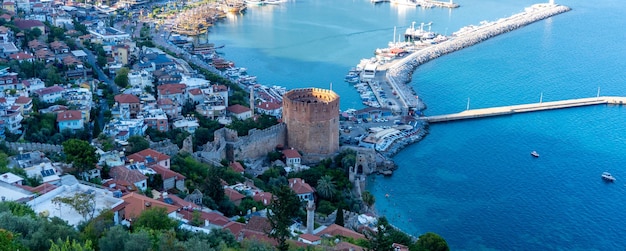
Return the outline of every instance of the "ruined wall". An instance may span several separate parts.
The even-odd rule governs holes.
[[[247,136],[240,137],[238,142],[233,143],[233,156],[234,160],[251,159],[262,157],[267,155],[267,153],[273,151],[277,145],[286,145],[286,124],[281,123],[263,130],[253,129],[249,131]]]
[[[231,161],[255,158],[263,157],[269,152],[273,151],[277,145],[286,145],[286,128],[285,124],[281,123],[263,130],[253,129],[249,131],[247,136],[238,137],[235,130],[224,128],[219,129],[214,132],[214,141],[204,145],[202,151],[195,152],[194,156],[204,162],[218,162],[224,159]]]
[[[11,142],[5,142],[8,148],[17,152],[21,149],[25,152],[36,151],[40,151],[46,153],[54,152],[56,153],[60,153],[64,150],[63,149],[62,145],[45,144],[39,143],[31,143]]]
[[[339,104],[340,100],[338,95],[332,91],[317,88],[294,89],[286,93],[283,100],[283,120],[286,124],[287,128],[287,146],[292,147],[307,154],[319,154],[326,155],[336,153],[339,148]]]

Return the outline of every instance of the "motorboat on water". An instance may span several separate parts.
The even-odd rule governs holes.
[[[263,0],[246,0],[244,1],[246,4],[253,5],[264,5],[265,3],[265,1]]]
[[[615,181],[615,177],[614,177],[608,172],[603,172],[601,176],[603,180],[607,181],[608,182],[613,182]]]
[[[276,5],[287,2],[287,0],[265,0],[265,4],[274,5]]]
[[[531,154],[533,157],[538,158],[539,156],[539,155],[536,151],[532,151]]]

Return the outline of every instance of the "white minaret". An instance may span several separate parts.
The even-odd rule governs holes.
[[[313,234],[314,226],[314,215],[315,207],[314,200],[309,200],[307,206],[306,205],[307,215],[307,224],[306,222],[307,232],[309,234]]]

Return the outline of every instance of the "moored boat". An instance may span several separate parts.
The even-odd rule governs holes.
[[[607,181],[608,182],[613,182],[615,181],[615,177],[614,177],[608,172],[603,172],[601,176],[603,180]]]
[[[264,5],[265,3],[265,1],[263,0],[245,0],[245,3],[249,5]]]

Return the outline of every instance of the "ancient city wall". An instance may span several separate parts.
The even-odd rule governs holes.
[[[232,161],[237,160],[241,160],[251,158],[257,158],[265,156],[269,152],[273,151],[277,145],[286,145],[286,125],[282,123],[263,130],[253,129],[249,131],[247,136],[238,137],[236,131],[228,128],[223,128],[219,129],[214,132],[214,141],[204,145],[202,151],[195,152],[194,156],[202,161],[207,162],[215,161],[219,162],[223,159],[227,159]]]
[[[5,143],[10,149],[15,151],[19,151],[20,149],[25,152],[36,151],[40,151],[46,153],[53,152],[60,153],[63,151],[63,147],[60,145],[47,144],[37,143],[32,143],[12,142],[5,142]]]

